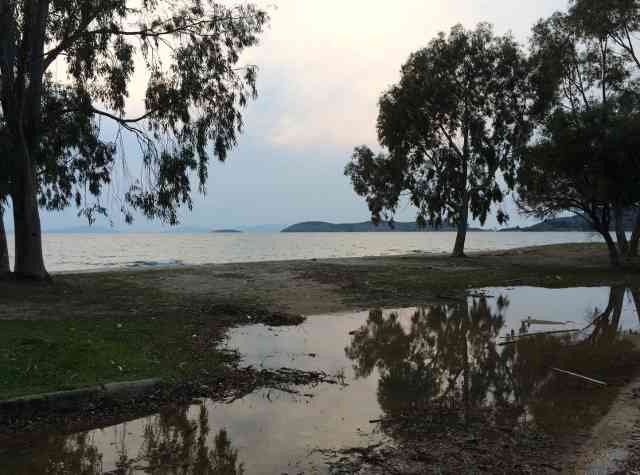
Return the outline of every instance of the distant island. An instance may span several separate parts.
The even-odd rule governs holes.
[[[580,216],[576,216],[546,219],[539,223],[530,226],[522,227],[517,226],[508,228],[500,229],[500,232],[584,232],[594,232],[593,228]],[[625,213],[624,225],[625,231],[632,231],[634,226],[634,217],[633,212]]]
[[[230,234],[239,233],[243,233],[243,231],[235,229],[218,229],[220,230],[216,230],[210,231],[213,233]]]
[[[310,221],[308,222],[303,222],[292,225],[282,230],[283,233],[340,232],[427,232],[450,231],[455,231],[455,227],[450,225],[445,225],[438,227],[420,227],[414,222],[394,222],[392,228],[387,221],[376,225],[370,221],[357,223],[347,223],[337,224],[320,221]],[[469,228],[470,231],[484,231],[484,230],[476,228]]]

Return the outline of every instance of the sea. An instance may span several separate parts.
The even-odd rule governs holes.
[[[219,263],[248,262],[402,255],[416,253],[447,253],[451,251],[455,238],[455,232],[393,232],[393,233],[251,233],[226,234],[222,233],[198,234],[149,233],[76,234],[47,234],[43,235],[45,260],[48,270],[55,273],[60,272],[95,271],[125,268],[147,268],[163,266],[180,266]],[[566,232],[469,232],[467,239],[467,252],[506,250],[515,248],[550,244],[597,242],[602,240],[596,233]],[[13,254],[13,236],[9,235],[9,253]]]

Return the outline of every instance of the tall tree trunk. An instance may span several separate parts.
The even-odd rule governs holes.
[[[10,273],[10,265],[8,251],[8,247],[3,216],[5,214],[1,203],[0,206],[0,280],[7,277]]]
[[[624,208],[621,206],[616,206],[615,211],[615,229],[616,237],[619,253],[622,256],[628,256],[629,252],[629,244],[626,235],[624,223]]]
[[[26,150],[17,161],[16,166],[17,170],[15,184],[12,196],[14,223],[15,251],[15,265],[14,270],[16,277],[40,280],[49,279],[44,263],[42,245],[41,229],[37,199],[36,181],[29,154]]]
[[[468,204],[465,204],[464,209],[462,212],[457,224],[457,231],[455,243],[454,248],[452,253],[452,257],[464,257],[465,255],[464,251],[465,247],[466,238],[468,225]]]
[[[603,229],[604,230],[600,231],[604,238],[608,248],[609,252],[609,256],[611,265],[615,267],[620,267],[620,258],[616,244],[608,230]]]
[[[462,203],[458,213],[457,232],[452,257],[465,257],[464,251],[468,224],[469,206],[469,193],[467,189],[468,175],[468,163],[470,155],[469,144],[469,128],[470,120],[467,105],[467,98],[465,97],[465,107],[463,131],[463,148],[461,157],[461,168],[458,185],[459,189],[462,194]]]
[[[19,69],[24,69],[23,73],[17,76],[13,93],[15,102],[9,110],[11,113],[8,122],[12,130],[16,153],[14,163],[14,180],[11,191],[14,221],[15,249],[15,261],[14,272],[16,277],[43,280],[49,277],[44,265],[40,219],[37,196],[38,188],[35,167],[35,152],[40,147],[43,84],[45,79],[44,49],[47,36],[46,31],[49,12],[49,0],[24,0],[24,22],[19,59],[24,62]]]
[[[636,210],[636,214],[635,218],[634,227],[629,243],[629,247],[628,254],[629,258],[633,258],[638,257],[638,251],[640,239],[640,210]]]

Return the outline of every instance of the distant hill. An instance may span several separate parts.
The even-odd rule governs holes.
[[[220,230],[215,230],[211,231],[212,233],[229,234],[239,233],[243,233],[243,231],[234,229],[218,229]]]
[[[249,233],[276,233],[280,231],[287,226],[284,224],[264,224],[260,225],[254,225],[236,226],[236,228],[242,231]]]
[[[284,229],[280,232],[287,233],[324,232],[422,232],[453,231],[456,229],[452,226],[443,226],[436,228],[431,227],[419,228],[415,222],[395,222],[391,228],[387,222],[381,222],[378,226],[369,221],[358,223],[349,223],[337,224],[320,221],[310,221],[295,224]],[[480,229],[470,228],[469,231],[483,231]]]
[[[513,227],[499,230],[505,232],[524,231],[529,232],[550,232],[554,231],[563,232],[589,232],[593,230],[589,224],[580,216],[576,216],[547,219],[539,223],[525,227]],[[624,221],[626,231],[632,231],[634,226],[635,212],[627,212]]]

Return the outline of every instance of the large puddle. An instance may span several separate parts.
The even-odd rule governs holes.
[[[432,430],[482,417],[495,426],[527,425],[549,434],[564,434],[596,422],[611,402],[610,385],[621,385],[630,373],[624,359],[632,352],[628,336],[640,330],[636,304],[640,295],[623,288],[577,288],[556,290],[523,287],[481,289],[470,292],[468,298],[414,308],[314,316],[298,327],[272,328],[260,325],[237,328],[228,334],[228,345],[243,352],[245,366],[320,370],[336,376],[341,384],[323,384],[291,393],[270,389],[257,391],[230,404],[205,400],[187,407],[170,408],[156,415],[78,434],[52,434],[20,450],[0,451],[0,473],[14,474],[69,473],[254,474],[328,473],[336,450],[399,442],[396,430],[384,422],[402,421],[412,417],[445,422]],[[604,387],[551,368],[579,374],[610,384]]]

